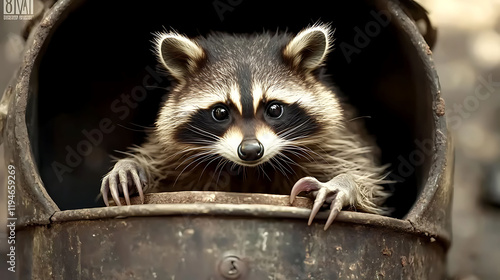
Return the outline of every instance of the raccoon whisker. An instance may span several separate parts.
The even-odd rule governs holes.
[[[271,164],[273,165],[273,161],[276,165],[276,167],[288,180],[287,171],[290,172],[289,170],[282,165],[279,161],[277,157],[273,157],[272,159],[271,157],[270,164]]]
[[[328,152],[327,152],[323,149],[322,145],[318,144],[315,144],[316,148],[317,148],[323,152],[324,154],[328,154]]]
[[[183,169],[179,174],[174,182],[173,186],[175,186],[177,181],[187,168],[198,161],[200,161],[195,167],[199,164],[210,159],[211,157],[215,157],[214,156],[213,154],[208,154],[204,156],[199,158],[194,161],[193,161],[183,168]]]
[[[301,151],[303,150],[295,151],[289,150],[286,152],[288,152],[297,156],[300,158],[303,158],[309,161],[310,163],[315,162],[316,162],[315,158],[310,155],[307,151]]]
[[[274,164],[273,164],[271,160],[267,162],[269,163],[268,164],[276,171],[277,171],[277,169]],[[266,175],[264,169],[261,170],[264,172],[265,176]],[[268,177],[267,175],[266,177]]]
[[[337,162],[343,164],[347,166],[352,166],[354,167],[356,163],[353,163],[351,160],[347,159],[339,158],[341,157],[332,156],[332,159]]]
[[[289,146],[287,147],[283,150],[298,157],[306,159],[310,162],[311,162],[315,161],[314,157],[311,156],[308,152],[308,151],[302,148],[294,146]]]
[[[206,134],[200,131],[197,131],[189,128],[187,128],[191,131],[195,133],[204,137],[206,137],[212,140],[213,141],[218,141],[219,139],[220,138],[215,138],[215,137],[209,134]]]
[[[180,151],[177,152],[166,158],[169,159],[170,159],[174,157],[179,155],[179,154],[183,153],[183,155],[177,160],[180,160],[186,156],[190,155],[189,154],[189,152],[200,150],[205,150],[208,148],[204,147],[187,147],[189,148],[185,148]]]
[[[238,171],[239,173],[241,169],[242,170],[243,178],[243,180],[246,180],[247,177],[246,170],[245,166],[239,166]]]
[[[221,157],[219,157],[223,160],[220,160],[215,169],[215,172],[217,172],[217,171],[221,166],[222,165],[226,162],[227,162],[227,160]]]
[[[290,124],[290,128],[282,132],[283,134],[283,132],[290,133],[298,129],[301,129],[301,127],[311,122],[310,121],[309,119],[305,121],[300,124],[296,125],[296,122],[291,125]]]
[[[196,159],[192,161],[186,166],[184,168],[181,172],[181,173],[188,167],[193,164],[198,162],[198,161],[206,159],[206,158],[214,156],[212,153],[207,152],[207,153],[202,154],[198,154],[194,155],[193,160],[195,157]],[[179,167],[183,165],[184,162],[188,160],[187,158],[186,160],[179,164],[175,169],[175,170]],[[196,158],[197,156],[199,158]]]
[[[187,166],[182,170],[181,171],[177,176],[173,184],[173,187],[175,187],[178,180],[181,176],[187,167]],[[175,168],[176,170],[180,165]]]
[[[210,152],[212,151],[205,151],[205,152],[193,154],[186,158],[179,164],[177,166],[175,169],[175,170],[180,166],[182,166],[185,162],[200,156],[213,154]]]
[[[126,126],[119,124],[116,125],[119,126],[130,131],[139,132],[145,132],[152,131],[156,128],[154,127],[147,127],[138,125],[131,123],[129,124],[134,125],[135,125],[143,129],[134,129]]]
[[[183,169],[179,174],[176,179],[174,183],[174,187],[177,181],[184,172],[185,171],[189,168],[189,166],[195,163],[197,163],[191,170],[195,169],[198,166],[204,162],[214,159],[218,158],[217,157],[216,155],[206,155],[204,156],[199,158],[192,162]],[[207,164],[207,165],[208,166],[210,163]],[[200,176],[201,178],[201,175]]]
[[[319,163],[320,161],[324,164],[331,164],[330,156],[325,152],[327,158],[321,154],[318,153],[310,148],[306,146],[295,147],[295,151],[303,156],[308,158],[310,162],[315,162]]]
[[[129,157],[133,157],[134,155],[133,153],[129,152],[122,151],[116,150],[113,151],[116,152],[120,154],[122,154]],[[112,156],[112,159],[118,161],[119,159],[119,158]]]
[[[300,130],[293,133],[299,134],[301,134],[290,138],[285,138],[289,135],[285,135],[285,137],[282,135],[279,136],[283,138],[288,142],[294,142],[295,145],[300,145],[304,146],[307,145],[311,145],[324,142],[324,140],[319,137],[312,138],[309,136],[309,131],[307,130]]]
[[[190,131],[197,133],[203,136],[206,136],[210,138],[215,140],[219,140],[220,138],[220,137],[214,134],[200,128],[192,125],[190,125],[188,126],[196,130],[194,130],[190,129]]]
[[[336,156],[346,156],[360,154],[366,154],[371,152],[371,149],[368,147],[362,147],[364,148],[351,149],[347,151],[343,151],[336,154]]]
[[[134,123],[130,123],[131,125],[142,128],[149,129],[154,129],[157,127],[155,126],[145,126]]]
[[[330,142],[332,145],[344,147],[354,149],[359,148],[359,144],[353,141],[344,139],[331,139]]]
[[[204,171],[212,162],[213,162],[218,159],[219,159],[220,161],[221,157],[217,155],[206,164],[204,169],[203,170],[202,175]],[[196,166],[198,166],[201,162],[195,166],[193,169],[197,167]],[[215,175],[217,168],[214,173],[214,175]],[[200,177],[201,179],[201,174]]]
[[[295,137],[287,139],[289,142],[294,142],[295,145],[307,146],[308,145],[322,144],[326,141],[327,141],[331,140],[328,138],[324,138],[320,137],[312,138],[308,136],[302,135],[300,135]],[[299,132],[302,134],[307,134],[307,132],[301,131]]]
[[[202,144],[203,145],[207,144],[212,145],[213,143],[213,141],[206,140],[200,139],[196,141],[184,142],[187,144],[198,145]]]
[[[228,162],[231,162],[231,166],[230,169],[233,173],[235,170],[238,175],[241,174],[242,168],[244,168],[244,167],[240,165],[235,162],[231,161]],[[244,176],[245,176],[244,172],[243,175]]]
[[[195,165],[191,170],[193,170],[200,164],[206,161],[207,160],[209,160],[209,156],[208,158],[207,155],[214,156],[214,157],[218,157],[219,156],[212,151],[208,151],[207,153],[203,153],[206,155],[203,157],[202,156],[203,160],[202,160]],[[195,162],[199,160],[198,158],[197,160],[193,161]],[[199,153],[202,155],[204,154]]]
[[[262,165],[259,165],[259,169],[262,170],[263,174],[267,179],[271,181],[271,179],[267,174],[264,169]],[[273,166],[271,163],[271,162],[268,163],[272,166]]]
[[[237,164],[234,162],[232,162],[232,164],[230,168],[232,170],[234,170],[235,167],[237,167]],[[237,172],[239,172],[238,170]]]
[[[284,154],[282,153],[280,154],[278,154],[277,157],[279,159],[290,168],[292,172],[290,173],[295,174],[296,174],[295,170],[289,164],[297,166],[302,169],[305,170],[306,168],[301,165],[293,160]]]
[[[213,141],[208,141],[209,140],[205,141],[191,142],[187,142],[189,143],[187,144],[198,145],[198,148],[202,148],[203,150],[203,148],[212,147],[214,143]]]
[[[199,147],[186,147],[180,150],[179,150],[167,158],[170,158],[178,155],[182,153],[185,153],[196,150],[201,150],[206,149],[206,146],[201,146],[203,147],[197,146]],[[165,150],[163,150],[166,152],[169,152]]]
[[[289,170],[280,163],[276,158],[272,158],[271,161],[276,163],[278,169],[288,180],[289,178],[287,174],[288,171],[291,175],[292,174]]]
[[[300,139],[305,138],[310,139],[310,137],[308,136],[313,129],[311,127],[305,126],[303,128],[303,125],[307,125],[310,124],[310,121],[308,120],[306,121],[289,131],[288,135],[289,137],[292,133],[298,136],[295,136],[296,139]]]
[[[290,179],[289,178],[287,174],[288,173],[292,174],[294,173],[285,167],[285,166],[275,159],[276,163],[277,164],[279,168],[281,173],[285,176],[286,179]]]
[[[218,167],[220,163],[223,162],[219,171],[219,173],[217,177],[216,184],[216,188],[218,185],[218,184],[220,177],[221,174],[225,165],[227,164],[228,160],[222,160],[224,161],[220,161],[218,165]],[[215,172],[217,172],[217,168],[216,167]]]
[[[294,126],[281,132],[277,134],[280,137],[285,138],[295,131],[296,130],[300,129],[302,126],[310,122],[307,120],[300,124],[301,125]]]
[[[276,167],[273,165],[271,161],[272,159],[268,161],[268,164],[272,167],[274,171],[277,171]],[[261,171],[264,171],[262,166],[260,165],[259,164],[259,168],[263,170]]]
[[[295,153],[296,155],[306,159],[310,161],[311,162],[317,162],[316,157],[324,159],[323,157],[315,152],[309,148],[305,146],[287,145],[284,149],[290,153]],[[323,161],[327,162],[326,160]]]
[[[368,119],[372,117],[370,116],[357,116],[359,117],[355,117],[351,119],[346,121],[347,122],[349,122],[354,121],[359,119],[368,118]]]
[[[196,150],[206,150],[210,149],[213,144],[213,142],[212,141],[204,140],[197,140],[199,141],[186,142],[186,144],[197,145],[205,145],[203,146],[191,147],[187,147],[183,149],[180,151],[176,152],[176,153],[172,155],[175,156],[181,153],[185,153]]]
[[[325,157],[320,154],[319,154],[310,148],[306,146],[297,146],[295,147],[300,148],[300,150],[308,154],[309,155],[313,154],[314,155],[318,158],[319,158],[325,162],[325,163],[329,163],[329,162]],[[328,155],[329,154],[320,147],[319,148],[326,154],[324,155]],[[313,158],[315,158],[314,156]],[[316,161],[315,159],[314,161]]]
[[[307,136],[301,135],[303,136],[297,136],[292,138],[286,139],[289,141],[295,141],[303,139],[307,139],[309,137]],[[311,141],[301,141],[304,142],[313,142]],[[301,132],[303,131],[298,131]]]
[[[207,151],[211,149],[210,148],[207,144],[207,146],[195,147],[187,147],[175,153],[168,157],[170,160],[170,158],[178,156],[180,154],[184,154],[177,160],[180,160],[186,156],[190,154],[190,152],[195,151],[203,150]],[[195,144],[194,142],[192,143],[187,143],[190,144]],[[209,143],[212,144],[214,143]],[[200,142],[199,144],[201,144]]]
[[[217,155],[216,157],[206,164],[200,175],[199,180],[200,180],[207,167],[208,167],[214,160],[219,159],[223,158]],[[214,175],[217,171],[217,169],[220,163],[221,162],[219,162],[214,172]]]
[[[315,144],[316,148],[317,148],[322,151],[324,155],[330,155],[330,153],[324,150],[322,146],[323,145],[317,144]],[[313,149],[307,148],[308,149],[312,152],[321,157],[325,162],[326,163],[328,163],[328,161],[323,157],[312,150]]]
[[[163,87],[153,86],[148,85],[146,86],[145,87],[145,88],[150,89],[158,89],[165,90],[167,92],[171,90],[167,87]]]
[[[286,154],[282,153],[281,153],[277,155],[278,158],[284,162],[287,166],[291,168],[288,164],[289,163],[293,165],[299,166],[299,167],[303,168],[303,167],[292,159],[287,156]]]

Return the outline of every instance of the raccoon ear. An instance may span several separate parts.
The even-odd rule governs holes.
[[[201,63],[206,57],[205,52],[201,46],[200,46],[194,41],[184,36],[174,32],[168,33],[160,33],[156,34],[156,46],[158,58],[163,65],[170,73],[174,78],[181,82],[183,82],[189,73],[193,73],[200,67]]]
[[[315,70],[322,65],[329,50],[331,41],[330,36],[331,31],[329,25],[316,25],[305,29],[300,32],[287,44],[283,50],[283,58],[290,63],[293,68],[299,68],[308,72]]]

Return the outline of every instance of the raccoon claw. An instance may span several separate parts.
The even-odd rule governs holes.
[[[337,177],[326,183],[322,183],[312,177],[304,177],[295,183],[291,191],[290,199],[290,203],[292,203],[297,195],[302,192],[305,191],[309,192],[311,196],[315,198],[311,213],[308,221],[308,225],[311,225],[313,220],[323,205],[330,204],[330,214],[324,227],[324,231],[328,229],[344,206],[348,204],[349,188],[343,184],[343,180],[338,180]]]
[[[138,193],[143,204],[144,202],[143,186],[146,184],[146,177],[144,171],[135,162],[128,160],[122,160],[117,162],[112,170],[103,178],[101,186],[101,193],[105,204],[109,207],[109,192],[116,204],[121,207],[121,203],[119,199],[121,193],[125,199],[127,205],[130,205],[130,195]]]

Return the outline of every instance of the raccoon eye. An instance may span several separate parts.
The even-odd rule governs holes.
[[[214,108],[213,107],[212,114],[213,119],[219,122],[223,121],[229,118],[229,114],[228,109],[223,106],[218,106]]]
[[[268,107],[266,111],[267,115],[272,118],[280,118],[283,114],[284,109],[282,104],[276,103],[271,103]]]

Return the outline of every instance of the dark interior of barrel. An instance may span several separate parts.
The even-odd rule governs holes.
[[[392,178],[399,183],[387,185],[395,194],[388,200],[387,205],[394,208],[394,217],[403,217],[412,206],[425,183],[430,166],[431,156],[421,145],[433,139],[433,125],[431,97],[426,70],[410,40],[394,19],[385,27],[379,22],[379,33],[373,24],[378,22],[374,13],[388,9],[382,1],[336,1],[328,3],[317,1],[298,2],[232,1],[142,1],[133,5],[119,1],[87,1],[83,4],[76,4],[58,24],[39,57],[39,68],[32,80],[28,119],[37,120],[28,124],[32,146],[42,179],[49,194],[61,209],[72,209],[102,206],[102,200],[96,200],[100,187],[100,180],[113,164],[109,155],[120,156],[116,151],[123,151],[132,144],[140,144],[144,137],[144,128],[152,126],[169,84],[165,76],[151,74],[158,66],[152,51],[152,32],[171,28],[190,36],[202,35],[212,30],[248,33],[279,29],[296,32],[318,20],[331,23],[335,30],[335,49],[328,55],[327,72],[342,91],[346,99],[358,109],[370,133],[374,135],[382,151],[382,162],[391,164]],[[372,32],[365,44],[361,45],[355,34],[368,27]],[[146,86],[144,92],[137,88],[144,86],[144,79],[155,87]],[[345,49],[350,46],[358,50],[348,55]]]

